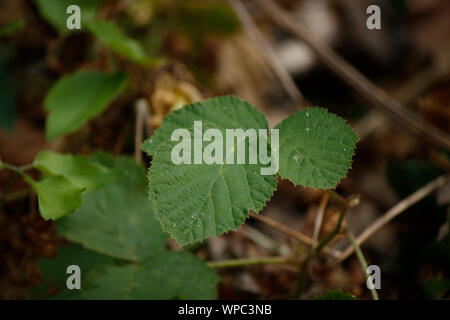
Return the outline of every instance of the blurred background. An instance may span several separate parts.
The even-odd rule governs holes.
[[[158,128],[166,114],[184,105],[219,95],[234,94],[260,108],[272,127],[293,112],[307,106],[322,106],[346,119],[360,136],[351,171],[335,190],[344,197],[360,195],[360,203],[351,209],[346,220],[349,228],[357,235],[402,199],[450,170],[449,151],[436,146],[404,129],[387,115],[376,110],[326,67],[308,45],[276,24],[255,1],[233,1],[244,5],[252,24],[246,24],[227,1],[199,0],[108,0],[87,1],[82,1],[82,30],[70,32],[65,26],[66,12],[57,9],[78,1],[22,0],[1,0],[0,5],[0,159],[18,166],[30,164],[38,152],[45,149],[84,154],[102,150],[118,155],[135,153],[135,102],[143,98],[151,108],[146,123],[150,132]],[[450,0],[277,0],[279,4],[316,39],[324,42],[396,100],[430,124],[450,135]],[[450,187],[448,183],[409,208],[364,243],[363,250],[369,264],[378,264],[382,271],[382,290],[380,294],[383,299],[433,299],[448,298],[450,293],[450,243],[447,210],[450,200]],[[59,248],[68,244],[58,233],[53,223],[42,219],[38,211],[36,197],[15,173],[3,169],[0,173],[0,299],[33,298],[33,289],[45,279],[40,262],[57,257]],[[107,109],[76,132],[50,142],[45,137],[46,112],[42,106],[47,92],[60,77],[78,70],[108,70],[124,70],[129,76],[129,86]],[[198,256],[210,260],[216,260],[286,254],[298,248],[297,242],[255,220],[250,221],[237,231],[207,241],[191,250]],[[298,271],[280,264],[220,270],[219,299],[284,299],[293,298]],[[298,187],[280,179],[277,191],[262,214],[305,234],[312,235],[316,216],[324,191]],[[301,296],[310,298],[327,289],[342,289],[362,299],[370,298],[358,260],[352,255],[340,264],[330,265],[319,259],[308,270],[311,280]],[[123,33],[138,42],[151,63],[136,63],[114,54],[83,27],[84,19],[90,16],[114,22]],[[382,30],[368,30],[366,8],[376,3],[381,8]],[[326,209],[320,235],[328,234],[336,226],[338,211],[331,201]],[[347,240],[337,237],[332,245],[343,250],[348,244]],[[289,78],[290,87],[280,79],[280,73]],[[52,287],[45,294],[58,293],[58,288]],[[255,37],[255,31],[266,40]]]

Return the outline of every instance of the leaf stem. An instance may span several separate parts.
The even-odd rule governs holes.
[[[278,257],[268,257],[252,258],[236,259],[216,261],[209,262],[208,265],[213,268],[224,268],[237,267],[254,265],[275,264],[296,264],[292,256],[280,256]]]
[[[368,276],[367,275],[367,269],[368,267],[367,262],[362,252],[360,247],[356,241],[355,237],[351,231],[348,231],[348,235],[355,250],[357,257],[362,268],[362,269],[367,281]],[[373,288],[369,288],[371,292],[372,296],[374,300],[379,300],[379,297],[376,289],[372,287]]]
[[[327,244],[336,236],[341,232],[341,226],[347,211],[346,208],[340,210],[339,215],[338,221],[333,231],[328,234],[325,238],[321,240],[315,249],[315,254],[316,254],[320,253],[322,249],[324,249]]]

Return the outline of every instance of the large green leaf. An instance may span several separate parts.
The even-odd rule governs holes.
[[[42,217],[46,220],[51,219],[56,220],[75,211],[82,203],[81,193],[85,190],[74,185],[66,177],[59,175],[55,175],[38,182],[37,182],[26,176],[25,180],[32,186],[33,190],[37,193],[39,202],[39,210]]]
[[[103,299],[107,300],[126,299],[140,300],[149,299],[170,299],[174,298],[189,299],[216,299],[216,287],[219,279],[214,270],[210,268],[201,260],[188,253],[164,251],[153,256],[141,263],[122,266],[107,266],[96,268],[87,276],[86,289],[81,291],[81,297],[85,299]]]
[[[47,119],[46,128],[46,133],[47,139],[53,139],[62,135],[76,131],[86,122],[92,118],[100,114],[119,93],[124,89],[127,79],[125,75],[121,74],[106,74],[96,71],[80,71],[63,77],[59,80],[50,91],[45,100],[44,105],[49,114]]]
[[[144,168],[135,164],[133,159],[120,158],[115,166],[123,171],[123,176],[116,181],[99,189],[83,195],[83,205],[73,214],[57,222],[58,231],[69,240],[82,244],[87,248],[115,257],[135,261],[141,260],[154,253],[163,250],[167,236],[162,231],[160,226],[154,218],[151,204],[147,197],[145,175]]]
[[[147,56],[139,42],[124,35],[120,29],[114,23],[107,21],[93,21],[88,25],[88,29],[103,43],[120,55],[132,61],[145,66],[160,62],[160,59],[153,59]]]
[[[66,25],[66,21],[69,16],[66,12],[67,8],[71,5],[77,5],[80,7],[81,15],[81,28],[84,29],[87,23],[95,17],[100,4],[101,0],[33,0],[37,5],[39,11],[42,16],[58,31],[62,33],[70,31],[68,30]]]
[[[325,189],[334,188],[340,180],[346,176],[348,170],[351,166],[355,145],[358,140],[357,136],[344,120],[332,114],[321,108],[308,108],[295,113],[276,126],[279,130],[280,138],[279,155],[280,159],[279,176],[288,179],[297,185],[308,187]]]
[[[50,151],[41,151],[35,158],[33,163],[34,167],[49,175],[61,175],[67,178],[76,186],[90,190],[98,188],[115,180],[120,177],[120,170],[114,169],[110,169],[90,160],[86,157],[78,155],[64,154],[60,154]]]
[[[268,129],[268,124],[263,114],[250,104],[235,97],[228,96],[208,100],[203,102],[187,106],[170,114],[165,118],[161,127],[155,132],[154,136],[143,145],[143,149],[153,156],[152,165],[149,171],[150,191],[150,198],[154,205],[156,218],[160,221],[164,231],[169,233],[181,246],[198,241],[210,236],[217,236],[227,231],[237,229],[248,216],[250,210],[258,212],[262,209],[276,188],[276,175],[264,176],[260,174],[261,164],[187,164],[177,165],[172,162],[171,151],[177,142],[171,141],[171,136],[174,129],[184,128],[190,131],[191,137],[194,137],[193,121],[203,121],[203,132],[210,128],[220,130],[224,138],[226,129]],[[247,155],[249,148],[249,142],[247,138],[236,143],[244,144]],[[202,152],[207,145],[204,142]]]

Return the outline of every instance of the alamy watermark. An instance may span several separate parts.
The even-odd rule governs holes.
[[[203,132],[203,125],[202,121],[194,121],[193,128],[193,137],[188,129],[180,128],[173,131],[171,137],[171,141],[180,141],[173,148],[171,154],[171,159],[174,164],[205,164],[209,165],[218,164],[259,164],[266,167],[261,168],[260,175],[273,175],[278,172],[279,164],[279,129],[270,129],[270,146],[268,142],[269,136],[269,129],[245,129],[240,128],[232,129],[225,129],[225,138],[220,129],[210,128]],[[203,148],[204,142],[209,143]]]

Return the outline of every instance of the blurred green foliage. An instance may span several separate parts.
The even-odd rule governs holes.
[[[65,33],[71,31],[67,29],[66,22],[68,16],[69,16],[66,12],[68,6],[73,5],[79,5],[81,12],[81,29],[83,30],[88,22],[95,18],[97,12],[102,0],[59,0],[55,1],[43,0],[34,0],[42,17],[46,19],[59,33]]]

